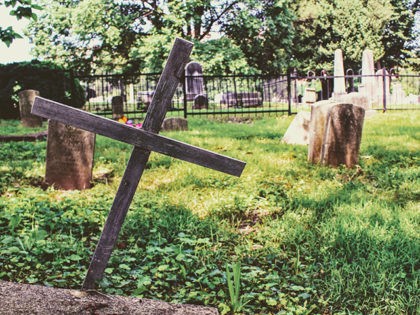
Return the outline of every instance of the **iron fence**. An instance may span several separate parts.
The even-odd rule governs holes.
[[[344,79],[345,85],[345,93],[358,93],[366,96],[369,103],[369,108],[380,110],[409,109],[420,109],[420,75],[398,74],[393,71],[382,71],[380,75],[363,76],[348,70],[344,76],[331,76],[324,71],[317,75],[311,71],[305,76],[300,76],[296,74],[288,74],[271,77],[260,75],[232,75],[216,76],[190,75],[183,78],[168,109],[168,116],[242,116],[293,114],[297,112],[299,108],[317,101],[329,99],[334,95],[334,80]],[[85,110],[112,118],[112,103],[115,96],[122,98],[125,115],[131,119],[139,120],[143,119],[153,96],[160,74],[153,74],[125,75],[107,74],[87,76],[77,76],[86,93]]]

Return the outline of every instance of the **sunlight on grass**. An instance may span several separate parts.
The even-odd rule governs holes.
[[[163,133],[169,137],[245,161],[247,165],[240,179],[152,152],[100,288],[109,294],[124,294],[183,303],[192,303],[216,306],[222,314],[232,311],[225,268],[240,262],[241,301],[249,301],[242,309],[242,314],[415,314],[420,303],[419,275],[420,239],[420,111],[379,113],[365,120],[359,165],[352,169],[312,165],[307,162],[307,147],[282,144],[281,139],[293,117],[273,117],[238,123],[221,122],[217,120],[189,119],[189,131]],[[40,186],[45,170],[45,141],[1,144],[0,189],[0,279],[43,284],[71,288],[79,287],[132,150],[130,146],[98,136],[96,146],[93,185],[91,190],[67,192]],[[4,133],[10,130],[1,123],[0,130]]]

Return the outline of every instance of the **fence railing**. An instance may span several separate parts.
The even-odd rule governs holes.
[[[334,80],[344,79],[345,93],[360,93],[367,96],[370,108],[379,110],[402,109],[420,109],[420,75],[404,75],[384,72],[380,75],[365,76],[348,73],[342,77],[323,75],[318,76],[313,73],[303,76],[289,74],[270,77],[259,75],[246,76],[242,75],[206,76],[198,75],[186,76],[182,79],[168,110],[168,116],[204,116],[227,115],[231,116],[242,115],[261,115],[294,114],[300,107],[314,102],[331,98],[334,92]],[[112,116],[112,99],[117,96],[122,97],[125,114],[132,119],[143,119],[152,99],[160,74],[120,75],[102,74],[104,75],[77,76],[86,93],[86,102],[84,108],[91,112],[110,117]]]

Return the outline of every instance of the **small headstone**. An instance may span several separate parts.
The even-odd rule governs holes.
[[[365,111],[362,107],[354,106],[351,104],[336,104],[328,109],[328,114],[321,155],[321,163],[325,165],[336,166],[343,164],[350,168],[356,165],[358,161]]]
[[[170,117],[172,118],[168,118],[164,119],[162,126],[162,130],[165,131],[184,131],[188,130],[188,123],[187,119],[179,117]]]
[[[203,94],[205,93],[204,87],[204,83],[202,65],[197,62],[191,62],[186,65],[185,69],[186,91],[186,96],[188,101],[192,101],[196,95]]]
[[[36,96],[40,95],[39,91],[35,90],[24,90],[18,93],[19,98],[19,102],[20,116],[23,126],[32,128],[37,127],[42,127],[42,118],[38,116],[31,114],[31,110]]]
[[[374,71],[374,60],[373,51],[367,49],[363,51],[362,60],[362,78],[361,80],[363,87],[362,91],[359,86],[359,92],[363,92],[369,99],[369,101],[372,101],[375,94],[376,93]]]
[[[321,152],[326,122],[329,108],[336,104],[335,102],[328,100],[317,102],[311,106],[311,114],[309,126],[309,134],[308,157],[308,161],[312,163],[319,163],[321,160]]]
[[[117,120],[123,116],[124,116],[123,103],[123,97],[121,96],[114,96],[111,101],[112,107],[112,116],[114,120]]]
[[[282,141],[288,144],[307,145],[309,144],[309,132],[310,116],[310,112],[299,112],[292,121],[283,137]]]
[[[208,109],[208,99],[206,95],[201,94],[194,96],[194,102],[193,109]]]
[[[46,165],[46,171],[45,182],[49,185],[53,185],[56,189],[71,190],[81,190],[91,188],[93,162],[94,158],[95,134],[81,129],[52,120],[50,119],[48,129]]]
[[[334,88],[333,97],[340,96],[338,95],[346,94],[345,77],[343,59],[343,55],[341,49],[337,49],[336,51],[335,49],[334,60]]]

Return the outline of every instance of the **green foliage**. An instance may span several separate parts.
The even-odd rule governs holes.
[[[38,90],[41,96],[47,98],[75,107],[82,107],[84,104],[85,92],[77,80],[71,77],[70,73],[55,65],[49,62],[31,61],[33,62],[27,62],[13,63],[5,65],[0,65],[0,118],[11,119],[15,119],[19,117],[19,102],[18,93],[23,90],[30,89]]]
[[[408,55],[404,49],[413,39],[415,35],[413,30],[414,20],[415,4],[409,4],[414,1],[366,0],[351,1],[341,0],[327,1],[302,0],[293,5],[297,18],[294,23],[298,36],[295,37],[293,48],[293,55],[296,67],[302,71],[323,69],[332,70],[332,62],[335,50],[339,48],[343,50],[346,68],[351,68],[356,72],[361,66],[362,53],[364,49],[371,49],[374,53],[375,61],[381,62],[382,66],[393,67],[402,64]]]
[[[365,120],[359,166],[353,169],[324,167],[307,163],[307,147],[282,144],[280,139],[293,117],[250,119],[245,123],[231,123],[219,120],[189,119],[189,132],[170,132],[167,136],[244,160],[248,163],[240,179],[156,154],[152,154],[100,286],[103,292],[166,300],[179,303],[191,303],[218,307],[220,314],[416,314],[419,303],[420,216],[419,212],[420,184],[419,149],[419,113],[413,111],[378,114]],[[97,136],[93,189],[82,191],[63,191],[40,187],[45,171],[45,142],[0,144],[0,279],[70,288],[79,288],[131,151],[130,146]],[[13,129],[1,122],[0,134]]]
[[[6,0],[4,1],[0,1],[0,7],[5,6],[5,8],[10,8],[9,14],[19,20],[23,18],[31,19],[33,20],[37,20],[37,15],[32,10],[42,10],[42,7],[34,3],[30,0]],[[19,33],[15,32],[11,26],[4,28],[0,27],[0,40],[9,47],[13,40],[17,38],[23,38]]]

